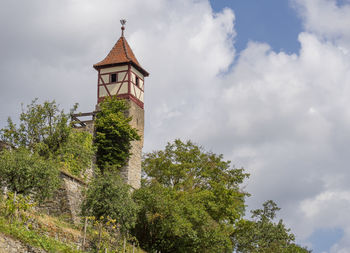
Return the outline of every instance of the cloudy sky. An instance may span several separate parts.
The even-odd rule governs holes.
[[[257,208],[267,199],[274,199],[282,209],[280,215],[296,235],[299,243],[310,246],[316,252],[350,252],[350,153],[350,0],[212,0],[146,0],[142,1],[84,0],[0,0],[0,127],[5,127],[8,115],[15,116],[21,109],[21,103],[27,104],[37,96],[41,101],[54,99],[67,110],[77,101],[81,112],[92,111],[96,102],[97,74],[92,65],[103,59],[120,36],[120,18],[127,18],[126,37],[140,63],[151,74],[146,80],[145,103],[146,123],[144,152],[159,149],[175,138],[190,139],[217,153],[222,153],[238,167],[243,166],[251,175],[244,188],[253,195],[246,201],[251,208]]]

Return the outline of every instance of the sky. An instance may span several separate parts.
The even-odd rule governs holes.
[[[0,0],[0,109],[0,127],[4,127],[8,116],[15,117],[21,110],[21,103],[27,104],[36,97],[41,101],[55,99],[66,111],[78,101],[82,112],[92,111],[96,103],[97,73],[91,66],[103,59],[120,36],[120,18],[127,18],[125,35],[140,63],[151,75],[145,79],[145,152],[163,148],[167,142],[177,138],[190,139],[215,153],[221,153],[237,167],[244,167],[251,175],[242,187],[253,195],[246,200],[250,209],[259,208],[264,201],[272,199],[282,208],[278,215],[297,236],[297,242],[318,252],[341,253],[350,252],[350,173],[349,169],[350,119],[350,0],[212,0],[132,0],[124,1],[102,0],[52,0],[12,1]]]

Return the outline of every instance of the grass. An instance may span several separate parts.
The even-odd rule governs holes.
[[[16,220],[11,223],[8,219],[0,215],[0,233],[12,238],[18,240],[27,245],[42,249],[48,252],[56,252],[72,253],[85,252],[95,252],[94,250],[86,251],[79,250],[76,246],[81,244],[80,240],[82,235],[80,229],[74,225],[59,218],[39,213],[28,212],[26,215],[32,221],[27,223],[30,225],[26,225],[23,221]],[[131,243],[127,243],[126,248],[126,252],[133,252]],[[137,253],[147,253],[146,252],[135,246],[134,252]],[[94,230],[90,230],[87,241],[92,234],[98,232]],[[118,252],[123,252],[119,250]]]
[[[45,250],[47,252],[61,252],[65,253],[86,252],[96,252],[96,245],[99,233],[95,224],[90,224],[87,230],[86,241],[87,251],[83,251],[79,249],[82,243],[82,227],[73,224],[69,222],[65,221],[64,217],[55,217],[41,213],[39,210],[32,209],[31,204],[24,202],[27,200],[18,198],[17,206],[13,206],[13,201],[7,201],[0,195],[0,233],[7,237],[15,239],[26,245]],[[122,241],[116,241],[116,234],[112,231],[107,232],[107,228],[103,228],[101,249],[107,248],[114,249],[122,247]],[[133,246],[127,241],[126,248],[126,252],[146,253],[137,247],[133,248]],[[117,252],[122,252],[119,248]],[[18,211],[19,207],[23,208]],[[105,252],[101,250],[98,252]]]
[[[41,248],[48,252],[55,252],[74,253],[83,252],[70,245],[66,244],[40,233],[40,231],[32,230],[28,228],[24,225],[18,222],[9,223],[4,217],[0,217],[0,232],[6,235],[25,243],[38,248]]]

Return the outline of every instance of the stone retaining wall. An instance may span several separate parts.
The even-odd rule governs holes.
[[[67,220],[76,224],[80,224],[80,208],[82,203],[83,197],[83,191],[86,186],[86,184],[81,180],[72,176],[65,172],[61,171],[62,185],[57,191],[52,198],[48,200],[43,203],[38,208],[50,215],[59,216],[66,218]]]

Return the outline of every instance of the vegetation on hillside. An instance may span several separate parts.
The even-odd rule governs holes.
[[[120,174],[120,169],[125,166],[130,156],[131,142],[140,138],[136,130],[129,125],[131,118],[126,116],[126,111],[128,107],[127,103],[123,100],[112,98],[106,98],[99,104],[100,110],[96,115],[94,144],[96,147],[96,160],[95,177],[89,185],[87,189],[82,207],[82,214],[85,216],[93,216],[99,223],[100,229],[105,228],[109,228],[115,245],[109,245],[117,248],[121,241],[125,242],[129,235],[129,230],[135,226],[136,216],[138,211],[138,207],[132,197],[132,193],[129,185],[125,184]],[[97,246],[98,251],[101,247],[101,231],[99,231]],[[115,221],[116,225],[111,226]]]
[[[59,185],[59,171],[56,163],[52,158],[47,159],[43,158],[37,153],[33,153],[22,147],[15,150],[3,150],[0,156],[0,187],[6,187],[11,192],[26,196],[31,195],[37,200],[43,201],[52,195]]]
[[[278,224],[274,224],[275,213],[279,208],[271,201],[264,203],[264,209],[253,210],[253,220],[247,220],[243,218],[245,207],[245,199],[249,194],[243,191],[240,186],[249,175],[242,169],[238,169],[231,166],[229,161],[224,161],[223,156],[208,152],[189,141],[185,143],[176,139],[173,143],[168,143],[164,150],[156,151],[145,154],[143,162],[143,176],[142,187],[134,193],[134,197],[141,209],[133,232],[143,248],[150,252],[234,252],[291,252],[309,252],[308,250],[294,244],[294,236],[283,224],[282,219]]]
[[[54,101],[50,102],[46,101],[42,104],[38,103],[37,98],[24,109],[20,115],[20,123],[18,127],[9,116],[8,121],[8,126],[0,130],[0,139],[15,148],[9,153],[15,155],[18,150],[27,150],[27,154],[34,156],[38,155],[44,160],[52,161],[58,165],[56,168],[65,170],[75,176],[83,177],[85,171],[91,164],[92,158],[94,154],[94,149],[92,145],[92,135],[86,132],[79,132],[74,130],[69,122],[70,116],[76,109],[78,105],[75,105],[69,114],[64,113]]]
[[[201,148],[190,142],[184,143],[178,140],[167,145],[164,151],[156,151],[145,155],[143,164],[144,176],[142,189],[135,191],[135,199],[140,203],[141,209],[135,229],[135,234],[144,248],[149,251],[174,252],[232,252],[233,245],[230,236],[234,230],[233,224],[244,214],[244,198],[248,194],[240,190],[239,186],[248,175],[241,169],[232,168],[229,162],[223,161],[222,156],[210,152],[206,152]]]
[[[42,249],[48,252],[63,252],[67,253],[90,252],[97,252],[95,245],[97,245],[100,225],[99,221],[89,217],[88,223],[89,225],[86,232],[85,241],[84,239],[83,226],[76,226],[67,222],[59,217],[55,217],[49,216],[33,209],[34,204],[30,200],[19,195],[15,203],[11,199],[12,194],[8,192],[7,197],[0,193],[0,238],[7,237],[21,241],[25,245],[29,245],[32,247]],[[110,246],[113,241],[111,234],[111,226],[101,228],[101,248]],[[136,252],[141,253],[144,252],[130,244],[126,244],[125,247],[126,252]],[[116,252],[123,252],[124,245],[119,245]],[[110,224],[115,226],[115,223]],[[105,252],[104,250],[99,252]]]
[[[224,158],[189,141],[176,140],[166,145],[165,149],[145,154],[142,162],[143,176],[141,188],[133,191],[123,181],[119,172],[126,164],[130,156],[131,141],[140,140],[137,131],[129,125],[131,118],[126,116],[127,104],[122,100],[107,98],[101,104],[95,120],[96,133],[95,139],[88,133],[75,131],[69,121],[69,115],[60,110],[54,101],[40,104],[35,100],[21,113],[19,127],[9,118],[7,127],[0,131],[0,139],[11,145],[12,149],[0,151],[0,187],[8,189],[4,197],[0,193],[0,232],[13,236],[33,245],[54,252],[75,252],[79,250],[73,245],[66,245],[45,236],[40,228],[30,207],[33,200],[43,201],[53,194],[59,183],[59,169],[83,179],[86,168],[91,166],[92,157],[96,154],[95,176],[87,187],[82,207],[82,224],[80,234],[90,243],[82,243],[81,249],[95,252],[110,251],[117,251],[127,247],[127,242],[140,246],[150,252],[311,252],[305,248],[296,245],[294,236],[281,220],[277,224],[274,220],[279,209],[273,201],[265,202],[262,209],[253,210],[251,219],[244,219],[246,206],[245,200],[250,194],[242,190],[242,184],[249,175],[241,168],[234,168]]]
[[[114,227],[114,231],[115,240],[118,241],[128,237],[128,231],[135,226],[135,224],[138,207],[132,198],[129,186],[125,184],[122,178],[117,174],[113,172],[106,172],[103,174],[99,173],[89,185],[87,190],[85,199],[82,206],[82,213],[84,216],[93,217],[101,223],[100,225],[106,227],[113,221],[115,222]]]
[[[18,238],[39,247],[36,242],[26,240],[27,236],[36,237],[36,232],[31,230],[28,226],[28,219],[22,220],[20,213],[29,211],[25,208],[30,202],[22,200],[28,196],[37,200],[44,201],[52,195],[59,185],[59,170],[64,171],[83,179],[86,168],[91,165],[92,159],[97,149],[97,162],[100,166],[95,169],[96,176],[89,185],[83,207],[82,214],[86,217],[84,226],[86,234],[90,244],[88,248],[93,251],[99,251],[106,248],[113,250],[127,247],[126,238],[132,242],[136,241],[129,235],[128,230],[135,225],[137,207],[131,196],[129,186],[124,183],[118,174],[118,169],[124,166],[130,154],[130,141],[139,139],[136,130],[130,127],[129,123],[131,118],[125,117],[126,103],[120,100],[112,100],[106,99],[101,105],[101,110],[97,115],[96,123],[97,133],[93,144],[92,135],[86,132],[79,132],[74,129],[69,121],[70,115],[60,111],[55,101],[38,104],[36,99],[21,112],[19,126],[13,123],[12,119],[8,118],[8,126],[0,130],[0,139],[10,145],[11,149],[5,149],[0,152],[0,187],[7,189],[6,193],[3,198],[7,206],[4,213],[0,213],[0,217],[11,218],[9,223],[4,220],[2,232]],[[41,247],[53,252],[74,252],[66,249],[56,250],[49,249],[55,242],[50,239],[43,238],[39,240],[51,241],[49,248]],[[28,233],[19,232],[25,226]],[[75,110],[76,106],[71,110],[71,114]]]

